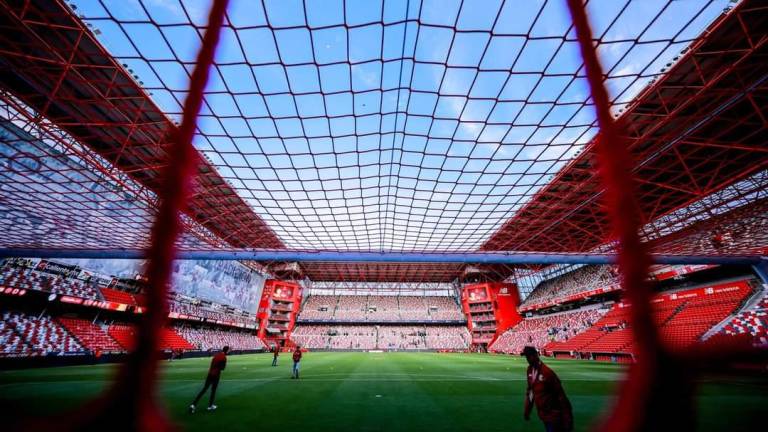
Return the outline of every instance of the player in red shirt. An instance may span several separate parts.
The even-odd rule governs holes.
[[[218,385],[221,373],[225,369],[227,361],[226,355],[229,351],[229,346],[224,346],[221,352],[218,353],[213,356],[207,377],[203,388],[198,394],[189,408],[190,413],[194,413],[196,410],[196,405],[200,399],[208,389],[210,386],[211,390],[208,408],[207,408],[210,412],[218,408],[214,403],[215,395]]]
[[[279,353],[279,345],[277,344],[276,343],[273,349],[273,358],[272,365],[273,367],[277,366],[278,359]]]
[[[292,379],[298,379],[299,377],[299,373],[300,361],[302,357],[302,352],[300,346],[297,346],[293,353],[292,358],[293,360]]]
[[[572,408],[558,377],[551,369],[542,362],[536,349],[527,345],[520,354],[525,356],[529,364],[527,371],[527,387],[525,400],[524,417],[527,422],[530,418],[530,413],[534,404],[536,407],[538,416],[543,421],[546,432],[569,432],[573,430],[573,419]]]

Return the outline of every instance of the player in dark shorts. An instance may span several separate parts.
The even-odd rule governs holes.
[[[211,388],[208,409],[210,412],[218,408],[214,403],[216,392],[220,378],[221,372],[225,369],[227,361],[226,355],[229,350],[229,346],[224,346],[221,352],[218,353],[213,356],[207,377],[204,386],[189,407],[189,412],[193,414],[196,410],[196,405],[207,390]]]
[[[278,359],[279,353],[279,347],[276,343],[273,350],[273,356],[272,367],[277,366]]]
[[[535,404],[538,416],[544,424],[546,432],[569,432],[573,430],[573,416],[571,404],[564,391],[557,375],[546,365],[542,362],[536,349],[531,346],[526,346],[520,354],[526,357],[529,366],[527,370],[527,388],[525,398],[524,417],[527,422],[530,418],[530,412]]]
[[[299,377],[300,359],[301,361],[302,355],[301,349],[298,345],[293,353],[292,358],[293,360],[292,379],[298,379]]]

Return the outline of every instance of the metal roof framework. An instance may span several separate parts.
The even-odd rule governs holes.
[[[347,211],[343,217],[333,214],[306,216],[315,203],[292,204],[297,213],[274,216],[273,209],[294,200],[290,194],[270,198],[272,205],[254,206],[252,196],[243,195],[243,179],[230,176],[238,166],[222,161],[229,153],[203,145],[194,196],[187,212],[188,224],[208,246],[280,248],[326,237],[312,235],[332,226],[344,239],[328,242],[339,249],[398,245],[408,251],[407,242],[416,233],[411,246],[441,244],[448,250],[588,252],[612,241],[600,202],[601,190],[594,159],[594,142],[582,147],[577,138],[566,143],[563,157],[534,156],[529,168],[513,173],[521,178],[533,173],[536,181],[480,184],[478,174],[465,166],[480,160],[487,165],[478,173],[487,174],[490,165],[503,158],[497,150],[484,157],[468,157],[459,171],[446,168],[447,157],[438,172],[475,175],[462,204],[443,197],[437,183],[423,190],[402,169],[407,166],[404,136],[418,137],[439,145],[437,123],[455,121],[453,132],[445,139],[478,149],[495,145],[479,136],[461,135],[469,128],[520,127],[512,121],[492,119],[492,112],[477,119],[462,118],[470,103],[541,105],[590,109],[590,102],[537,101],[532,92],[520,100],[446,92],[441,88],[450,71],[470,71],[493,74],[506,72],[477,64],[455,65],[450,60],[420,61],[414,49],[412,59],[403,54],[401,60],[412,60],[414,65],[444,67],[440,90],[421,90],[412,82],[393,86],[394,94],[451,100],[463,97],[460,112],[448,115],[437,110],[423,114],[397,106],[390,112],[383,109],[384,84],[372,90],[319,91],[325,98],[350,93],[357,100],[379,92],[379,111],[335,115],[326,110],[324,115],[217,115],[212,104],[207,116],[218,123],[224,134],[198,131],[204,142],[232,136],[224,125],[235,118],[272,121],[275,135],[252,132],[257,138],[290,140],[295,137],[281,136],[279,124],[291,120],[332,122],[350,119],[361,127],[369,116],[379,115],[379,132],[327,133],[329,138],[356,137],[357,166],[363,167],[361,144],[368,136],[393,137],[392,149],[379,149],[376,192],[376,218],[366,210],[351,211],[349,197],[338,202]],[[175,90],[169,87],[155,88],[144,84],[101,44],[94,30],[63,2],[29,2],[17,5],[5,4],[0,11],[0,86],[6,119],[37,131],[105,177],[95,183],[111,183],[141,199],[143,218],[124,220],[103,231],[111,233],[79,246],[143,248],[154,205],[153,199],[175,113],[161,111],[151,93]],[[641,186],[640,202],[647,222],[666,220],[669,227],[691,215],[678,211],[768,167],[768,151],[760,137],[766,126],[766,48],[767,8],[754,1],[744,1],[722,16],[661,71],[627,73],[625,88],[653,81],[633,102],[615,98],[616,114],[627,123]],[[305,274],[315,281],[451,281],[461,277],[467,266],[452,264],[312,263],[301,263]],[[360,24],[282,26],[266,19],[266,24],[241,29],[230,15],[230,31],[261,30],[274,33],[295,30],[320,32],[342,27],[347,34],[347,60],[324,63],[315,57],[312,67],[348,66],[348,71],[374,63],[385,65],[383,59],[356,61],[349,58],[349,34],[373,26],[388,28],[418,24],[429,30],[450,32],[451,47],[464,37],[490,31],[462,27],[460,12],[450,24],[430,23],[407,10],[401,20],[374,19]],[[74,247],[53,234],[64,228],[75,231],[85,225],[72,209],[65,223],[66,210],[44,209],[50,203],[38,199],[41,217],[60,229],[42,237],[34,235],[39,225],[23,225],[21,235],[4,240],[7,246]],[[424,120],[431,122],[425,133],[402,129],[399,153],[396,134],[387,134],[381,123],[387,114],[395,121]],[[99,21],[124,26],[148,24],[161,29],[189,26],[200,34],[188,12],[182,24],[161,24],[151,18],[139,23],[108,14]],[[598,36],[597,46],[643,45],[647,40],[606,40],[610,27],[621,19],[623,8]],[[579,129],[585,138],[594,124],[559,122],[548,126],[544,118],[529,126],[541,132],[550,126]],[[527,33],[503,37],[523,36],[533,42],[558,38],[535,35],[535,23],[547,13],[548,4],[540,8]],[[579,71],[557,74],[540,73],[539,80],[562,78],[569,86],[582,79]],[[249,95],[303,97],[314,93],[293,90],[245,92]],[[31,205],[18,191],[14,198],[4,197],[10,212]],[[321,187],[328,205],[344,186]],[[316,164],[320,157],[334,156],[341,172],[340,151],[327,154],[309,152]],[[434,155],[425,147],[418,170],[426,169]],[[280,58],[274,63],[284,68],[311,66]],[[487,269],[501,279],[512,274],[510,268],[496,267]],[[211,92],[206,96],[243,96],[231,89]],[[430,219],[434,203],[443,204],[438,217]],[[176,56],[159,60],[188,65]],[[558,51],[573,41],[561,36]],[[516,202],[498,203],[502,196],[514,196]],[[218,74],[233,64],[216,64]],[[411,193],[410,198],[398,195],[399,187]],[[270,184],[262,181],[262,192],[269,192]],[[543,171],[529,170],[534,165],[548,167]],[[665,252],[664,242],[656,242],[658,251]],[[419,203],[418,192],[431,195]],[[659,237],[662,231],[646,234],[647,238]],[[666,13],[666,6],[647,26]],[[756,243],[737,250],[755,250]],[[4,181],[14,188],[19,179]],[[632,48],[627,48],[622,58],[632,55]],[[398,210],[400,198],[409,202]],[[478,195],[489,201],[472,202]],[[502,226],[503,215],[513,215]],[[197,242],[182,247],[201,248]],[[294,191],[308,192],[304,185]],[[509,80],[517,75],[507,70]],[[287,151],[271,157],[290,155]]]
[[[0,71],[2,86],[34,111],[37,118],[58,126],[81,144],[88,147],[108,164],[104,169],[120,171],[148,190],[156,192],[166,156],[169,135],[176,126],[153,102],[151,98],[130,73],[98,42],[90,29],[73,13],[64,1],[5,4],[0,9],[0,42],[2,46]],[[189,201],[187,214],[199,224],[214,233],[225,242],[240,246],[254,246],[281,247],[282,243],[274,235],[216,172],[204,158],[200,158],[193,198]],[[120,187],[126,187],[125,180],[117,180]]]
[[[638,199],[646,222],[651,222],[677,209],[688,206],[729,185],[765,169],[768,164],[768,148],[765,144],[766,102],[768,95],[768,56],[767,42],[768,9],[758,2],[744,2],[730,14],[724,16],[686,51],[683,57],[641,95],[620,117],[626,125],[636,166],[634,173],[640,184]],[[600,198],[602,194],[593,147],[593,143],[537,195],[482,247],[486,250],[547,250],[588,251],[611,239],[608,222]]]

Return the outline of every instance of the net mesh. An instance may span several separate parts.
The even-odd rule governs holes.
[[[491,2],[481,9],[464,2],[438,3],[415,1],[372,2],[232,2],[222,34],[222,43],[213,63],[194,143],[220,177],[274,233],[284,247],[299,249],[439,251],[467,251],[482,248],[521,249],[515,245],[495,246],[486,242],[591,142],[597,133],[596,118],[570,17],[564,2]],[[205,23],[206,2],[72,2],[74,8],[108,51],[148,95],[143,112],[154,104],[172,122],[178,122]],[[652,5],[606,1],[588,2],[614,115],[622,112],[642,90],[659,78],[712,21],[723,13],[727,0],[692,2],[656,2]],[[129,157],[117,147],[108,159],[112,162]],[[146,162],[135,168],[146,172],[154,164]],[[133,123],[137,134],[149,126]]]
[[[632,307],[631,320],[641,361],[632,367],[605,430],[633,430],[663,425],[678,427],[692,424],[690,400],[694,373],[732,358],[751,359],[760,354],[738,348],[718,353],[699,351],[674,356],[660,347],[648,309],[647,248],[638,235],[644,216],[634,195],[633,164],[625,142],[625,123],[613,120],[641,89],[666,69],[707,24],[724,9],[725,2],[699,2],[683,17],[682,2],[658,3],[658,10],[631,14],[638,3],[568,1],[568,7],[547,1],[526,12],[506,3],[480,10],[458,2],[453,11],[419,2],[389,3],[373,8],[350,2],[316,11],[307,3],[262,2],[263,12],[228,9],[226,0],[215,0],[206,27],[190,5],[168,3],[162,9],[135,2],[76,4],[97,33],[114,35],[104,42],[171,118],[182,122],[165,144],[167,162],[146,169],[165,174],[154,184],[154,197],[128,182],[134,202],[118,209],[137,216],[123,223],[107,207],[94,210],[118,231],[114,241],[86,227],[87,238],[52,244],[59,247],[83,241],[112,241],[149,246],[149,312],[142,321],[138,345],[111,391],[91,409],[68,418],[72,426],[113,423],[115,412],[136,429],[155,430],[168,428],[154,400],[156,331],[162,325],[169,270],[184,219],[177,215],[199,191],[188,187],[194,171],[193,143],[226,183],[259,216],[282,243],[289,247],[382,250],[476,250],[560,170],[600,130],[597,147],[609,218],[617,236],[622,283]],[[106,185],[100,174],[85,176],[84,164],[37,164],[38,158],[59,156],[43,146],[34,131],[10,118],[11,142],[25,144],[29,158],[7,156],[8,163],[35,183],[33,204],[42,219],[70,214],[83,201],[68,202],[66,189],[92,183]],[[87,203],[111,202],[114,189],[91,189]],[[50,103],[42,103],[39,114],[61,125]],[[3,184],[12,187],[16,202],[22,201],[18,178]],[[643,57],[644,49],[652,51],[639,66],[630,67],[622,62]],[[497,28],[506,15],[529,18],[521,27],[519,18]],[[63,197],[59,205],[42,199],[46,193]],[[225,78],[239,68],[247,71],[234,80]],[[79,173],[64,180],[55,176],[70,170]],[[157,44],[145,45],[140,34],[150,35]],[[56,236],[53,230],[44,238],[32,238],[38,244]],[[9,118],[24,109],[8,105]],[[237,96],[251,97],[248,103],[238,103]],[[151,242],[139,243],[149,230]],[[246,115],[241,104],[257,111]],[[249,32],[255,43],[242,42]],[[673,23],[684,25],[667,34]],[[219,37],[223,43],[213,56]]]

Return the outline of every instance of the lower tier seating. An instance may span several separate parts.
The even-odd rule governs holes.
[[[108,328],[107,332],[122,348],[129,351],[133,349],[136,331],[132,325],[124,324],[111,324]]]
[[[37,316],[18,312],[7,311],[3,313],[0,329],[0,338],[2,355],[9,356],[46,355],[54,353],[75,353],[85,351],[82,345],[69,333],[56,322],[46,315]]]
[[[719,285],[720,288],[710,288],[711,292],[704,292],[700,290],[689,290],[668,294],[659,294],[652,301],[653,319],[657,326],[663,343],[671,350],[682,350],[700,342],[704,334],[736,311],[751,294],[750,286],[743,282]],[[617,304],[590,328],[566,341],[555,341],[544,346],[545,350],[551,352],[605,353],[634,353],[634,344],[631,330],[628,325],[631,306]]]
[[[520,353],[525,346],[533,346],[540,349],[552,341],[565,341],[577,335],[591,326],[605,313],[605,309],[592,308],[590,309],[572,311],[525,319],[505,332],[495,340],[489,348],[492,352],[515,353]]]
[[[116,353],[129,351],[134,347],[136,330],[133,325],[125,323],[114,323],[108,326],[77,317],[61,317],[53,318],[46,314],[31,314],[15,311],[2,311],[0,315],[0,357],[20,357],[59,354]],[[257,350],[266,348],[263,342],[251,332],[238,329],[224,330],[178,326],[174,328],[164,328],[160,335],[160,345],[162,350],[184,351],[201,349],[205,350],[218,349],[226,345],[236,350]]]
[[[366,325],[300,325],[293,331],[292,338],[296,344],[311,349],[356,349],[366,350],[375,349],[398,350],[417,350],[422,349],[445,350],[467,350],[470,342],[470,336],[466,326],[396,325],[384,325],[380,326]]]
[[[119,352],[124,350],[118,343],[103,330],[101,326],[95,324],[85,319],[60,317],[56,320],[79,340],[84,347],[94,351],[98,350],[104,352]]]
[[[28,356],[35,354],[35,350],[26,343],[21,336],[15,329],[10,322],[6,321],[9,317],[5,313],[3,316],[3,321],[0,321],[0,356],[5,357]]]
[[[764,291],[760,300],[752,306],[742,311],[729,320],[708,342],[715,342],[719,340],[726,340],[731,337],[740,337],[745,338],[748,342],[755,346],[762,347],[768,347],[768,291]]]
[[[115,340],[126,350],[132,350],[135,345],[136,330],[133,325],[116,323],[109,326],[107,333]],[[197,348],[183,337],[178,334],[174,329],[165,328],[161,331],[160,338],[160,346],[162,350],[194,350]]]

